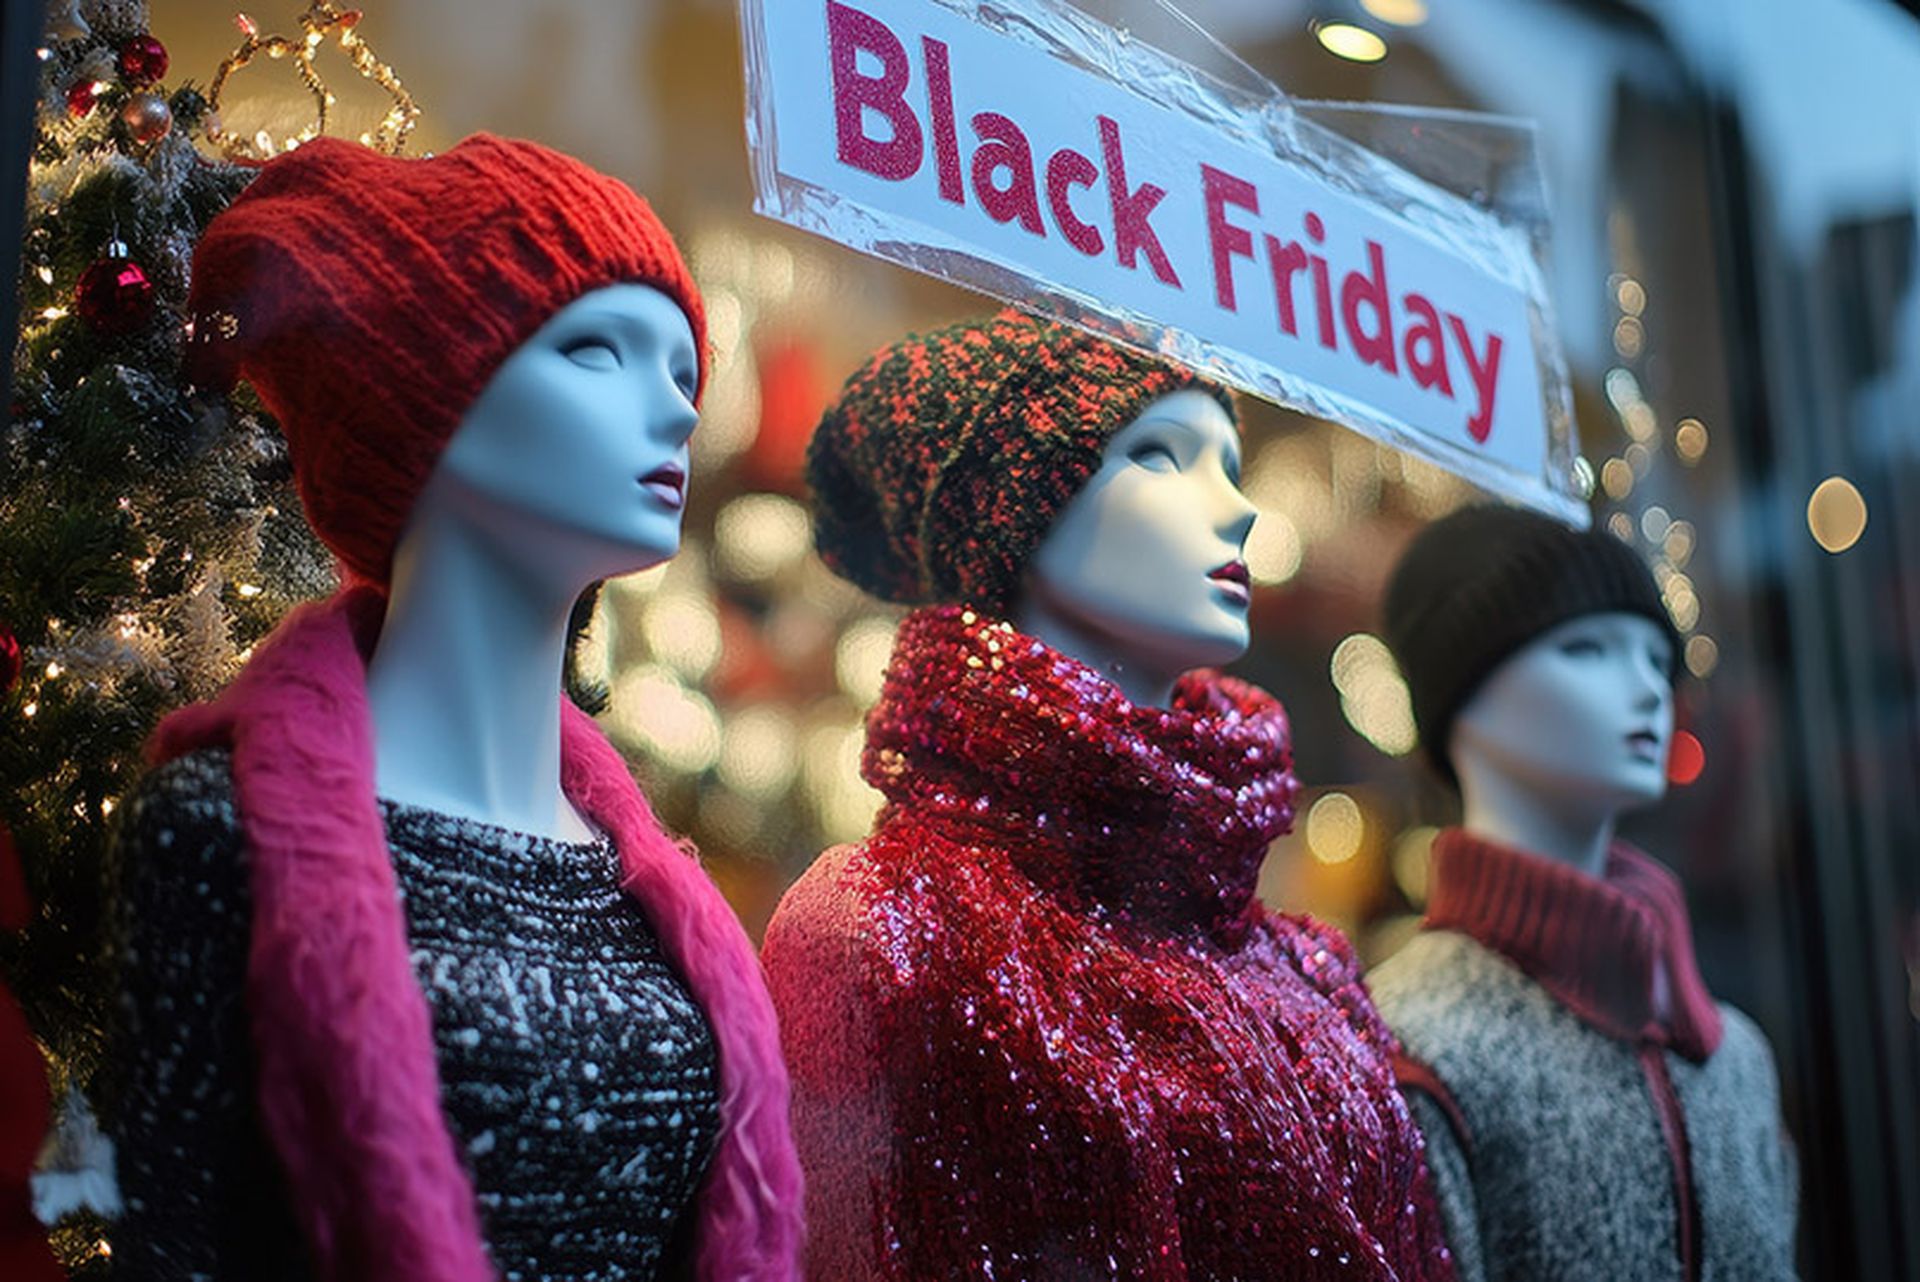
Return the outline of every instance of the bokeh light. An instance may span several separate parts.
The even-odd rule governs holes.
[[[1690,466],[1699,462],[1706,452],[1709,441],[1708,430],[1700,420],[1693,418],[1682,419],[1675,429],[1675,451],[1684,463]]]
[[[1304,548],[1298,528],[1283,511],[1263,511],[1256,521],[1248,538],[1244,555],[1253,582],[1258,585],[1271,586],[1287,583],[1300,571],[1304,557]]]
[[[1350,860],[1359,853],[1365,838],[1365,820],[1358,803],[1348,794],[1336,791],[1324,794],[1314,802],[1308,813],[1306,831],[1309,849],[1314,858],[1324,864],[1339,864]]]
[[[1668,778],[1673,784],[1684,787],[1696,782],[1704,771],[1706,763],[1704,748],[1697,736],[1686,730],[1680,730],[1675,734],[1670,753],[1668,768]]]
[[[1361,0],[1362,6],[1368,14],[1379,20],[1393,25],[1410,27],[1422,24],[1429,18],[1427,0]]]
[[[1848,550],[1860,539],[1866,527],[1868,516],[1866,504],[1858,489],[1846,478],[1835,476],[1823,481],[1814,491],[1807,506],[1807,523],[1813,538],[1827,552],[1837,554]]]
[[[767,581],[803,558],[811,546],[811,518],[803,504],[783,495],[756,493],[741,496],[726,504],[715,517],[716,552],[719,572],[733,580],[750,583]]]
[[[1685,656],[1687,668],[1696,677],[1705,679],[1715,670],[1719,660],[1719,647],[1712,637],[1703,634],[1690,637],[1686,643]]]
[[[1345,60],[1362,63],[1378,62],[1387,55],[1386,42],[1377,34],[1349,23],[1329,22],[1317,25],[1314,29],[1315,38],[1330,53]]]
[[[1361,632],[1348,637],[1336,647],[1330,663],[1332,679],[1342,698],[1342,711],[1351,725],[1378,750],[1392,756],[1406,755],[1418,742],[1408,690],[1386,645],[1379,638]]]
[[[863,707],[876,702],[881,693],[887,666],[892,653],[896,628],[893,622],[886,619],[871,618],[857,621],[842,634],[835,648],[835,673],[840,689]]]
[[[1395,882],[1413,906],[1420,909],[1426,905],[1429,881],[1429,865],[1432,847],[1439,830],[1430,826],[1418,826],[1406,830],[1395,839],[1389,857],[1390,870]]]

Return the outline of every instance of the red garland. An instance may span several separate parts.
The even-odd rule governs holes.
[[[1285,713],[1264,691],[1211,673],[1181,681],[1171,711],[1134,707],[1101,675],[1030,638],[953,606],[910,615],[869,729],[866,775],[889,799],[871,839],[827,853],[788,895],[768,929],[765,959],[795,1077],[795,1123],[809,1180],[810,1275],[901,1280],[957,1276],[1186,1282],[1233,1277],[1413,1282],[1453,1276],[1425,1176],[1422,1144],[1390,1071],[1395,1044],[1359,982],[1356,959],[1340,934],[1303,916],[1269,914],[1252,896],[1267,844],[1290,827],[1296,790]]]

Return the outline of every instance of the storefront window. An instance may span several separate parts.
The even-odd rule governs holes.
[[[1550,218],[1548,271],[1594,520],[1651,566],[1680,641],[1677,732],[1668,795],[1621,834],[1677,871],[1709,988],[1754,1019],[1773,1048],[1798,1159],[1803,1277],[1920,1278],[1920,23],[1885,0],[1736,9],[1703,0],[1198,0],[1182,8],[1225,47],[1211,71],[1265,77],[1295,99],[1487,113],[1531,124]],[[217,134],[183,124],[217,158],[224,144],[258,158],[296,142],[324,99],[332,133],[370,134],[417,105],[405,154],[439,153],[481,130],[546,143],[632,184],[673,228],[703,295],[710,360],[679,554],[655,570],[610,581],[580,611],[573,688],[627,759],[663,822],[699,846],[705,866],[756,943],[786,891],[826,848],[867,837],[882,797],[860,774],[867,724],[905,609],[876,601],[828,570],[813,548],[805,450],[818,420],[850,372],[905,333],[988,313],[985,297],[793,231],[752,213],[738,8],[732,1],[370,3],[346,26],[362,41],[357,68],[328,27],[315,88],[263,51],[222,85]],[[1231,672],[1274,692],[1290,717],[1303,786],[1293,832],[1273,844],[1258,895],[1339,927],[1369,966],[1406,944],[1427,906],[1428,853],[1459,803],[1422,764],[1407,688],[1383,639],[1382,598],[1396,562],[1423,527],[1486,494],[1435,466],[1330,423],[1243,397],[1252,648]],[[139,697],[74,712],[75,661],[47,612],[55,561],[92,556],[0,494],[0,642],[17,634],[23,674],[0,708],[7,783],[37,923],[5,957],[59,1085],[84,1086],[97,1067],[106,1015],[95,873],[141,737],[163,711],[229,677],[296,600],[330,590],[309,546],[272,542],[288,494],[285,466],[204,501],[257,514],[249,572],[68,584],[75,621],[110,597],[129,645],[166,658],[167,681],[130,685]],[[62,345],[100,355],[71,325],[77,278],[115,255],[69,238],[75,219],[99,220],[84,204],[61,209],[85,166],[144,164],[135,117],[113,136],[123,155],[53,154],[85,128],[88,75],[122,103],[125,61],[67,66],[75,21],[147,31],[163,43],[169,94],[191,80],[207,91],[247,32],[299,42],[298,5],[232,16],[195,0],[53,0],[38,38],[7,10],[9,202],[26,197],[10,449],[20,458],[78,385],[59,364]],[[108,1276],[100,1222],[56,1239],[75,1276]],[[128,349],[112,416],[156,403],[138,380],[165,346]],[[1179,32],[1148,0],[1084,7],[1147,37]],[[192,245],[171,241],[146,267],[163,292],[182,287]],[[155,207],[118,214],[127,238],[157,253],[167,233]],[[32,719],[43,708],[98,739],[67,752]],[[67,81],[14,93],[47,48]],[[209,183],[194,199],[228,200],[241,182]]]

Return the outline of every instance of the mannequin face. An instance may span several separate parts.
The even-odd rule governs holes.
[[[1534,802],[1560,814],[1603,817],[1660,799],[1667,787],[1666,766],[1674,719],[1670,641],[1657,625],[1636,613],[1610,612],[1577,617],[1545,633],[1508,658],[1476,692],[1456,720],[1448,750],[1465,788],[1491,775],[1524,789]]]
[[[1213,396],[1191,388],[1159,398],[1107,442],[1101,467],[1059,517],[1033,559],[1026,583],[1025,615],[1048,617],[1102,648],[1113,667],[1136,669],[1166,681],[1191,668],[1230,662],[1249,645],[1247,581],[1242,553],[1256,510],[1239,491],[1240,443],[1233,420]]]
[[[582,581],[657,564],[677,552],[688,477],[688,443],[698,418],[693,403],[699,367],[691,327],[676,301],[650,285],[618,284],[587,293],[559,311],[500,366],[447,446],[412,517],[417,522],[448,506],[494,537],[494,544],[536,573]]]

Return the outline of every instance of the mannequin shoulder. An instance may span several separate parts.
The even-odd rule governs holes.
[[[124,893],[136,893],[142,885],[185,877],[222,882],[239,876],[244,846],[234,794],[230,754],[223,749],[206,749],[177,758],[150,771],[123,804],[116,839],[118,873]]]
[[[1550,995],[1505,958],[1457,931],[1423,930],[1367,973],[1366,982],[1383,1017],[1411,1054],[1434,1065],[1483,1048],[1491,1053],[1514,1038],[1530,1041],[1544,1021],[1557,1021],[1564,1015]]]
[[[1742,1010],[1725,1002],[1716,1002],[1723,1029],[1722,1042],[1708,1062],[1719,1072],[1739,1081],[1752,1090],[1774,1099],[1778,1096],[1777,1068],[1771,1043],[1755,1021]]]
[[[982,931],[1004,930],[1011,913],[1002,909],[1021,893],[1012,880],[971,864],[940,837],[890,826],[863,841],[830,848],[786,892],[768,924],[761,956],[776,995],[815,983],[858,986],[877,1000],[900,998],[931,974],[946,974],[946,956]]]
[[[1264,913],[1256,935],[1264,934],[1291,965],[1321,990],[1331,993],[1356,983],[1360,978],[1359,960],[1351,941],[1337,928],[1304,913]]]
[[[768,945],[790,935],[809,935],[824,932],[862,937],[901,929],[904,923],[931,914],[946,914],[976,900],[981,880],[992,880],[992,870],[977,868],[944,838],[911,825],[889,825],[860,841],[832,847],[819,856],[785,893],[767,929]]]

